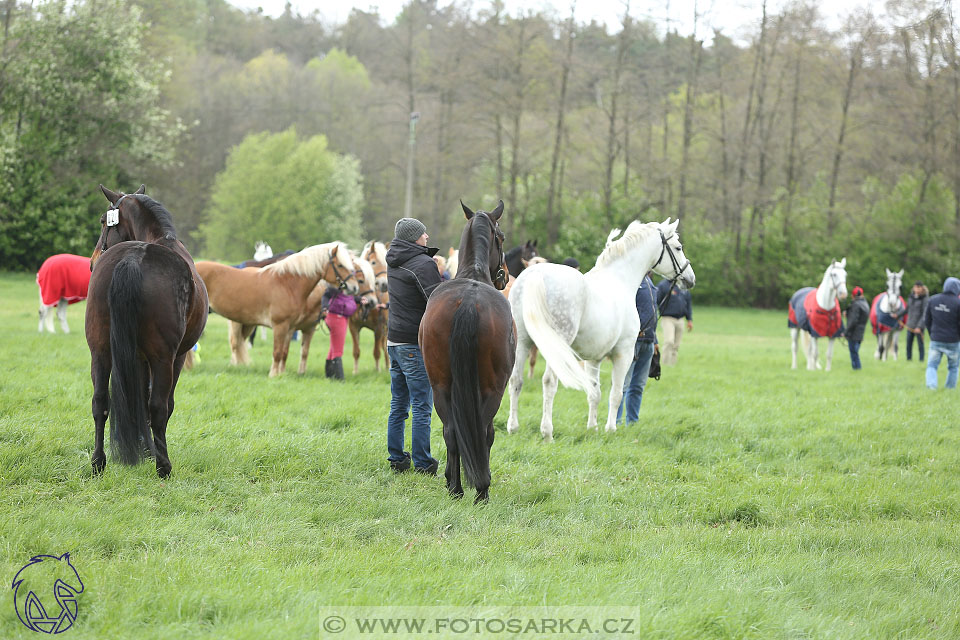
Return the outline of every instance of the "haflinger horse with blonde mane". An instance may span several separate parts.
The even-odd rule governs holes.
[[[230,333],[232,363],[245,363],[246,345],[240,327],[257,325],[271,327],[274,335],[273,358],[269,376],[273,377],[284,373],[291,337],[296,328],[311,320],[316,323],[317,311],[312,312],[307,300],[320,281],[324,280],[354,295],[359,291],[354,262],[347,247],[341,242],[331,242],[308,247],[284,259],[261,268],[248,267],[241,269],[209,261],[196,262],[196,267],[208,289],[211,309],[235,323]]]
[[[333,285],[322,279],[307,298],[303,312],[299,316],[301,321],[291,323],[291,331],[300,331],[302,335],[300,342],[300,360],[298,370],[299,375],[305,374],[309,352],[321,313],[323,294]],[[375,305],[377,300],[373,292],[374,275],[370,262],[352,255],[359,291],[356,295],[361,299],[358,305],[358,314],[361,309],[368,309]],[[248,364],[250,359],[246,348],[247,338],[253,334],[258,325],[246,325],[229,320],[229,333],[232,352],[231,364]]]
[[[124,464],[135,464],[148,454],[155,458],[157,473],[163,479],[173,470],[167,451],[166,428],[174,409],[174,393],[186,356],[202,334],[208,314],[208,295],[190,254],[177,238],[170,213],[159,203],[143,194],[143,185],[133,194],[116,193],[99,185],[111,207],[101,217],[101,233],[90,260],[91,276],[88,292],[85,325],[86,338],[90,350],[93,387],[92,411],[95,424],[95,447],[90,460],[95,475],[102,472],[106,464],[104,449],[104,427],[109,413],[112,458]]]
[[[389,370],[390,365],[387,346],[388,308],[378,308],[377,304],[388,304],[386,252],[386,246],[381,242],[370,241],[366,244],[361,252],[360,257],[369,262],[374,274],[374,285],[371,293],[375,297],[372,305],[360,305],[349,321],[349,328],[353,344],[354,374],[359,372],[360,346],[360,332],[362,328],[368,328],[374,332],[373,354],[376,372],[380,373],[380,354],[384,353],[385,369]]]
[[[619,240],[612,240],[597,259],[596,266],[585,274],[561,264],[537,264],[524,269],[513,286],[510,301],[518,335],[516,362],[510,381],[510,413],[507,425],[509,434],[519,430],[518,409],[523,380],[523,364],[531,347],[535,344],[547,362],[543,380],[543,409],[540,428],[544,441],[553,440],[552,407],[559,379],[565,386],[586,391],[589,404],[587,429],[597,429],[601,389],[599,373],[602,361],[609,356],[613,362],[606,431],[615,431],[617,409],[621,400],[625,374],[632,360],[640,323],[635,303],[636,293],[646,273],[651,270],[687,288],[695,286],[695,274],[683,251],[677,231],[678,221],[671,222],[669,218],[664,223],[633,221]]]
[[[797,355],[798,343],[801,330],[807,333],[809,340],[805,346],[805,353],[808,370],[814,370],[820,366],[818,360],[818,337],[828,337],[828,343],[825,370],[830,372],[835,339],[841,336],[844,331],[839,301],[847,297],[845,264],[847,259],[843,258],[840,262],[833,260],[826,270],[818,287],[806,287],[796,291],[790,299],[788,311],[788,324],[791,336],[792,369],[797,369]]]
[[[869,317],[873,333],[877,338],[877,348],[873,357],[886,361],[892,353],[892,359],[896,361],[898,353],[898,336],[906,320],[906,304],[900,293],[902,283],[903,269],[896,273],[886,268],[886,291],[875,296],[872,302]]]

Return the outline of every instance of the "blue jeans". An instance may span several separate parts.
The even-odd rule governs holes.
[[[626,424],[632,424],[638,422],[643,392],[649,376],[649,372],[655,346],[653,342],[636,342],[635,348],[634,359],[626,374],[624,388],[624,394],[617,412],[617,423],[620,424],[624,409],[626,405]]]
[[[931,340],[929,347],[929,356],[926,371],[926,387],[936,390],[938,382],[938,375],[937,371],[943,356],[947,357],[948,374],[946,379],[945,388],[955,388],[958,381],[958,371],[960,371],[960,342],[947,343]]]
[[[405,438],[404,429],[409,410],[412,406],[412,457],[415,468],[426,468],[434,462],[430,452],[430,432],[433,396],[419,345],[409,344],[405,345],[388,346],[387,350],[391,361],[391,402],[387,428],[387,442],[390,462],[402,462],[407,456],[403,450]]]
[[[912,345],[914,340],[917,340],[919,352],[919,360],[924,360],[924,343],[923,332],[916,334],[908,330],[907,333],[907,339],[906,348],[907,360],[912,360]]]
[[[859,350],[861,345],[861,341],[852,341],[848,340],[848,345],[852,367],[855,371],[861,369],[861,363],[859,355]]]

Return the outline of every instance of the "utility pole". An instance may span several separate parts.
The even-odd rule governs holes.
[[[404,217],[412,217],[412,202],[414,169],[415,147],[415,128],[420,116],[419,112],[415,111],[410,113],[409,132],[410,132],[409,141],[407,173],[406,190]]]

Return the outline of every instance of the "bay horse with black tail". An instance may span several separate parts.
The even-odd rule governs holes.
[[[92,271],[87,300],[85,331],[91,354],[91,375],[94,388],[92,409],[95,425],[95,447],[91,461],[95,475],[105,469],[104,428],[109,414],[112,458],[124,464],[137,464],[146,454],[155,457],[158,476],[165,479],[173,469],[167,452],[166,427],[174,409],[174,392],[188,351],[197,343],[207,320],[208,302],[206,289],[195,269],[191,255],[177,238],[170,213],[161,204],[143,194],[143,185],[133,195],[115,192],[99,185],[111,208],[101,216],[101,233],[90,261]]]
[[[460,469],[461,460],[468,482],[477,489],[475,503],[486,501],[491,480],[489,457],[494,438],[493,419],[498,410],[514,364],[516,348],[516,331],[509,303],[499,292],[506,286],[507,275],[504,268],[503,235],[498,224],[503,211],[503,201],[491,212],[473,211],[461,203],[467,222],[461,238],[459,268],[455,278],[441,284],[430,296],[420,325],[419,342],[434,396],[436,411],[443,424],[443,434],[447,449],[445,476],[447,488],[454,497],[463,497]]]

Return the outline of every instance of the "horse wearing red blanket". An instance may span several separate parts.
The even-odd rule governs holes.
[[[53,306],[57,306],[57,315],[64,333],[70,333],[66,318],[67,305],[86,300],[91,273],[89,257],[67,254],[58,254],[45,259],[37,275],[40,302],[38,332],[43,333],[45,327],[50,333],[54,333]]]

